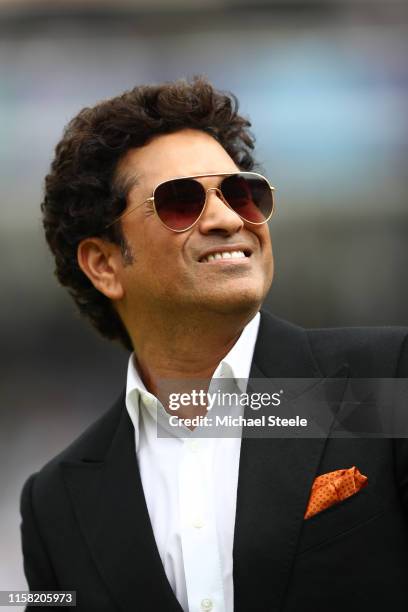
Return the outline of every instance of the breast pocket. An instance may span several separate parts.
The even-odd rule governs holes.
[[[302,554],[317,546],[321,545],[364,523],[383,512],[385,505],[382,497],[378,493],[375,486],[375,482],[372,479],[371,482],[357,493],[303,521],[297,554]]]

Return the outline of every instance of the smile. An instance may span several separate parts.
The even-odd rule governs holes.
[[[227,260],[229,261],[233,259],[236,260],[245,259],[250,256],[246,254],[241,250],[237,250],[235,251],[225,251],[215,252],[208,255],[204,257],[199,261],[202,263],[207,263],[219,260]]]

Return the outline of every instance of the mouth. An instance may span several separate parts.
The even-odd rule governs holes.
[[[244,262],[251,257],[252,251],[249,249],[235,249],[231,248],[227,249],[214,250],[210,252],[205,254],[199,259],[199,263],[227,262],[228,263]]]

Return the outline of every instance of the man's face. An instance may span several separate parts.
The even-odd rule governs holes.
[[[209,311],[224,313],[252,311],[260,306],[271,284],[273,273],[273,260],[268,225],[254,226],[246,223],[218,197],[217,192],[211,190],[207,195],[206,207],[199,221],[190,229],[181,233],[172,232],[161,224],[150,203],[143,204],[122,219],[123,234],[133,254],[133,263],[121,269],[121,280],[124,290],[123,312],[131,317],[132,310],[137,317],[145,311],[165,312],[187,313]],[[138,183],[130,191],[127,208],[133,208],[151,196],[156,185],[167,179],[191,175],[235,172],[239,170],[233,160],[214,138],[203,132],[195,130],[185,130],[175,133],[157,136],[146,145],[129,151],[121,161],[118,170],[120,176],[138,177]],[[243,259],[236,257],[203,261],[204,256],[226,248],[231,251],[243,251],[249,255]],[[222,176],[197,179],[206,189],[219,186]]]

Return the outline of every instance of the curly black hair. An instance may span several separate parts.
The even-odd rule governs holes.
[[[61,284],[67,287],[82,314],[86,316],[104,337],[119,340],[128,350],[133,350],[129,336],[111,301],[96,289],[78,265],[77,248],[81,240],[91,236],[100,236],[121,246],[122,254],[126,255],[126,246],[119,222],[104,230],[126,207],[126,185],[120,185],[114,176],[119,161],[129,149],[143,146],[156,135],[176,132],[188,128],[201,130],[214,137],[242,170],[252,170],[255,164],[251,151],[254,147],[254,139],[249,130],[250,122],[238,114],[238,101],[234,95],[216,90],[205,77],[195,77],[191,80],[182,80],[156,85],[142,85],[113,98],[105,100],[90,108],[84,108],[68,124],[55,150],[55,157],[45,181],[45,195],[41,207],[47,242],[55,258],[55,273]]]

